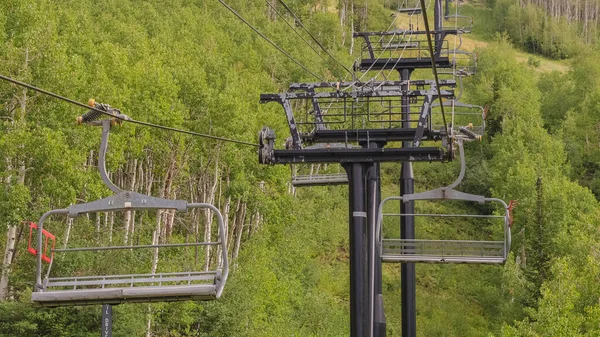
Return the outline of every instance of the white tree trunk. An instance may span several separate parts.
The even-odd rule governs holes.
[[[15,249],[16,238],[17,230],[17,226],[13,225],[9,225],[7,233],[7,241],[3,263],[2,269],[2,273],[0,279],[0,300],[4,300],[8,297],[9,283],[9,279],[10,269],[12,262]],[[42,249],[39,246],[38,249]]]
[[[225,231],[223,234],[223,239],[226,243],[229,235],[229,216],[231,205],[231,197],[228,197],[225,202],[225,204],[223,208],[223,223]],[[222,250],[221,246],[218,246],[217,253],[217,266],[221,267],[223,262],[222,257]]]
[[[215,163],[213,181],[212,185],[208,191],[208,196],[205,192],[205,198],[204,202],[209,204],[213,204],[214,202],[219,180],[219,155],[218,152],[215,159]],[[204,242],[210,242],[212,237],[212,225],[214,213],[209,209],[207,209],[204,214],[205,214]],[[205,261],[204,270],[207,271],[210,269],[210,264],[212,249],[211,251],[212,246],[206,244],[205,249]],[[210,178],[208,178],[207,181],[208,182]]]
[[[130,228],[132,227],[133,219],[133,211],[129,210],[125,212],[125,223],[124,240],[124,244],[127,245],[129,241]],[[134,159],[133,163],[129,164],[128,174],[130,179],[129,191],[134,191],[135,187],[137,171],[137,164],[138,160]]]
[[[146,337],[151,337],[153,336],[152,327],[152,309],[151,305],[148,305],[147,320],[146,333]]]
[[[70,232],[72,228],[74,218],[70,217],[68,217],[67,220],[67,226],[64,239],[63,242],[63,249],[66,249],[69,241],[70,236]]]
[[[351,24],[351,35],[353,38],[354,30],[354,1],[352,0],[352,2],[350,6],[351,10],[350,16]],[[350,40],[350,47],[349,54],[351,55],[353,54],[354,42],[354,40],[356,39],[352,38]]]
[[[237,231],[237,225],[238,221],[237,220],[241,205],[241,200],[238,200],[236,206],[233,217],[232,223],[231,234],[233,234],[228,237],[227,245],[231,251],[231,259],[233,259],[233,243],[235,239]]]
[[[113,236],[114,218],[114,212],[110,212],[109,227],[109,243],[112,243]]]
[[[244,227],[247,204],[243,202],[240,209],[240,213],[237,218],[238,222],[238,224],[236,228],[236,240],[233,252],[233,255],[232,260],[236,260],[239,254],[239,251],[241,243],[241,238],[243,234],[243,227]]]

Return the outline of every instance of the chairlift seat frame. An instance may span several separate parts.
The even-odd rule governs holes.
[[[188,203],[183,200],[174,200],[154,197],[130,191],[123,191],[111,182],[106,171],[105,159],[111,125],[111,120],[102,120],[91,123],[102,126],[102,137],[99,156],[99,169],[102,180],[115,194],[100,200],[71,206],[67,208],[52,210],[42,215],[37,226],[37,250],[36,281],[32,298],[33,302],[48,307],[99,304],[113,304],[135,302],[154,302],[216,299],[220,297],[227,279],[229,268],[223,218],[217,207],[204,203]],[[43,247],[44,229],[44,222],[50,215],[64,215],[75,217],[82,214],[112,211],[171,209],[177,212],[186,212],[194,208],[209,209],[216,215],[218,226],[218,241],[187,243],[92,247],[53,249],[45,277],[43,274],[44,269],[42,264],[45,254],[39,247]],[[97,275],[73,277],[50,277],[55,252],[72,252],[129,249],[157,249],[169,247],[202,246],[221,246],[222,265],[211,271],[194,271],[145,274],[110,275]]]
[[[458,145],[461,163],[461,170],[459,176],[455,182],[448,186],[428,191],[400,196],[391,196],[381,201],[378,211],[378,220],[375,228],[379,235],[378,254],[383,262],[400,262],[451,263],[504,264],[511,246],[510,212],[508,206],[503,200],[496,198],[491,198],[462,192],[454,190],[464,177],[466,167],[463,146],[463,138],[458,138]],[[480,204],[493,202],[501,205],[505,211],[503,215],[461,215],[439,214],[420,214],[420,216],[458,217],[481,218],[501,218],[503,222],[504,237],[502,241],[446,240],[400,239],[383,239],[383,206],[391,200],[397,200],[404,202],[419,200],[455,200],[480,203]],[[400,216],[419,216],[419,214],[393,214]]]
[[[486,112],[484,107],[480,106],[461,102],[456,99],[443,101],[441,105],[445,107],[452,108],[452,121],[451,125],[453,133],[462,133],[467,135],[471,134],[480,137],[485,133],[486,125]],[[440,107],[439,101],[432,104],[432,108]],[[433,128],[442,126],[432,122]],[[432,110],[432,115],[441,114]],[[462,123],[458,123],[456,119],[460,118]],[[468,120],[467,124],[463,123]],[[465,120],[468,116],[469,119]]]

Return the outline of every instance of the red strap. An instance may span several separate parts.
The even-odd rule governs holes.
[[[51,246],[50,250],[52,251],[55,247],[56,239],[54,235],[42,228],[42,234],[45,239],[44,241],[43,248],[42,261],[49,263],[51,262],[54,253],[52,252],[50,257],[48,254],[48,250],[49,240],[51,240]],[[37,249],[32,246],[33,231],[39,229],[36,223],[30,222],[30,230],[29,235],[28,246],[27,251],[33,255],[37,255]]]

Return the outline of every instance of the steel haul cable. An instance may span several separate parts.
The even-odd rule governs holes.
[[[397,69],[396,68],[396,67],[402,58],[407,47],[408,46],[405,46],[402,51],[400,55],[394,64],[394,65],[390,71],[389,70],[388,76],[391,76],[392,72]],[[408,40],[408,42],[410,42],[412,38],[413,34],[411,30],[411,34]],[[431,6],[432,0],[429,0],[427,7],[428,8]],[[383,84],[382,82],[376,89],[379,89]],[[385,65],[386,67],[388,63],[390,61],[388,60]],[[378,73],[375,77],[376,77],[380,74]],[[383,74],[384,76],[384,78],[386,78],[385,74]],[[417,19],[418,21],[418,17],[417,15]],[[379,72],[383,71],[383,69]]]
[[[194,132],[192,131],[179,129],[175,128],[132,119],[130,118],[124,118],[116,116],[108,112],[71,99],[43,89],[34,86],[14,79],[0,74],[0,79],[4,80],[23,87],[33,90],[52,97],[72,104],[90,110],[121,120],[136,124],[170,131],[180,133],[192,135],[206,138],[218,140],[250,146],[259,147],[259,144],[252,143],[238,140],[231,139]]]
[[[363,74],[359,79],[360,82],[372,68],[374,65],[381,57],[385,52],[385,50],[382,50],[382,51],[371,65]],[[388,28],[389,32],[390,28],[394,26],[397,19],[397,14],[392,21],[392,22]],[[391,38],[389,44],[388,42],[388,46],[394,38],[398,35],[396,29],[394,29],[394,33]],[[402,39],[406,38],[407,30],[404,30],[402,33]],[[381,73],[382,73],[383,69],[381,69],[375,76],[370,79],[373,80]],[[416,12],[412,12],[409,16],[409,20],[411,20],[414,15],[415,17]],[[398,43],[397,45],[394,49],[390,55],[391,55],[396,52],[399,47]],[[409,41],[412,39],[412,34],[413,36],[412,29],[410,32]],[[406,45],[403,49],[402,53],[403,55],[405,48],[406,50]],[[387,61],[386,64],[387,66]]]
[[[283,16],[269,1],[270,0],[265,0],[265,2],[282,20],[293,30],[295,34],[297,34],[304,42],[306,44],[326,63],[326,59],[308,42]]]
[[[423,14],[424,22],[431,58],[432,68],[439,100],[440,102],[440,106],[445,130],[448,130],[446,118],[445,114],[444,109],[438,75],[437,68],[435,61],[435,56],[433,48],[433,45],[431,37],[431,33],[425,5],[425,0],[420,0],[420,2]]]
[[[218,1],[231,12],[240,20],[249,27],[266,41],[283,54],[295,63],[300,67],[311,75],[323,82],[327,82],[323,77],[319,76],[313,72],[276,44],[265,35],[252,25],[231,7],[226,3],[222,0]]]
[[[326,49],[314,36],[311,32],[306,29],[302,22],[295,14],[291,9],[283,0],[279,0],[279,1],[289,13],[293,16],[296,21],[300,26],[311,38],[325,53],[339,65],[350,74],[352,74],[352,72],[332,55]]]

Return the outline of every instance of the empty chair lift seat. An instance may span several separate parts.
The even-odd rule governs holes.
[[[49,278],[44,281],[44,291],[32,293],[32,301],[45,306],[74,305],[105,304],[113,304],[137,302],[158,302],[196,300],[212,300],[218,297],[218,285],[220,281],[220,273],[212,272],[197,272],[195,273],[176,273],[100,276]],[[162,285],[165,283],[174,283],[177,285]]]
[[[347,174],[343,173],[338,174],[323,174],[301,175],[296,175],[292,177],[292,184],[295,186],[312,186],[335,185],[343,185],[348,183]]]
[[[413,240],[391,239],[384,239],[382,259],[385,262],[420,262],[443,263],[468,263],[491,264],[501,264],[505,261],[503,241],[479,241],[457,240]]]
[[[228,261],[223,218],[218,208],[207,203],[189,203],[183,200],[164,199],[131,191],[124,191],[112,183],[106,170],[106,155],[110,130],[113,123],[110,119],[96,120],[103,115],[93,109],[77,120],[88,124],[102,126],[102,137],[100,147],[98,169],[104,184],[115,193],[109,197],[86,203],[72,205],[68,208],[52,210],[43,215],[37,225],[31,224],[30,231],[37,230],[37,249],[33,247],[27,249],[37,256],[36,278],[32,301],[41,305],[54,307],[59,306],[98,304],[115,304],[129,302],[153,302],[215,299],[220,297],[228,275]],[[49,232],[44,229],[44,222],[49,216],[60,215],[74,218],[84,214],[106,212],[169,210],[174,219],[176,213],[186,213],[194,209],[207,209],[217,220],[217,239],[213,240],[213,232],[206,233],[204,242],[198,239],[190,243],[185,237],[185,242],[168,242],[166,238],[159,244],[159,230],[151,231],[151,244],[140,243],[140,236],[134,244],[132,231],[130,245],[125,235],[125,246],[112,246],[112,227],[108,245],[100,246],[99,223],[96,231],[98,246],[69,247],[66,240],[62,249],[54,249],[54,243],[48,255]],[[67,263],[65,258],[93,252],[93,262],[99,265],[80,265]],[[120,111],[90,100],[90,105],[114,115]],[[218,262],[211,264],[210,255],[211,247],[220,254]],[[172,256],[165,268],[172,268],[167,270],[159,269],[159,260],[163,261]],[[205,251],[205,267],[198,259],[199,251]],[[195,257],[184,260],[187,252]],[[158,255],[170,250],[171,254]],[[62,258],[54,259],[58,252]],[[60,265],[52,270],[53,264]],[[127,116],[119,115],[126,121]],[[73,276],[74,272],[81,275]],[[61,276],[53,274],[68,274]]]
[[[156,302],[198,300],[211,300],[220,297],[228,274],[227,250],[223,234],[224,230],[222,216],[217,208],[210,204],[190,203],[180,200],[169,200],[123,191],[107,198],[89,203],[74,205],[69,208],[50,211],[43,215],[38,224],[38,246],[41,247],[44,220],[51,215],[61,214],[75,216],[86,213],[95,213],[100,211],[134,209],[172,209],[180,211],[186,211],[196,208],[210,209],[216,217],[218,224],[218,240],[206,242],[147,244],[120,246],[85,247],[53,249],[48,267],[44,268],[42,250],[37,250],[38,256],[36,286],[32,295],[32,301],[45,306],[57,306],[101,304],[114,304],[130,302]],[[216,266],[207,271],[198,271],[158,272],[145,274],[92,275],[50,277],[56,254],[70,255],[89,252],[131,252],[145,250],[162,250],[184,248],[204,250],[208,246],[220,247],[221,259],[221,266]],[[124,263],[116,260],[114,264]],[[126,270],[128,266],[120,266]],[[45,278],[41,278],[45,270]]]
[[[437,263],[466,263],[489,264],[503,264],[506,260],[510,247],[509,211],[505,203],[500,199],[480,197],[480,200],[461,199],[462,196],[471,196],[465,193],[449,190],[457,194],[446,198],[450,200],[462,200],[492,203],[497,203],[503,207],[505,213],[501,215],[451,214],[419,214],[383,213],[383,205],[392,200],[403,202],[415,200],[441,200],[428,192],[398,197],[390,197],[383,200],[379,208],[380,214],[378,226],[381,232],[383,218],[392,216],[396,218],[408,216],[433,219],[448,218],[470,219],[475,221],[485,219],[503,227],[503,239],[494,241],[488,240],[441,240],[380,238],[381,258],[383,262],[414,262]]]
[[[463,144],[464,138],[457,136],[457,143],[460,156],[461,170],[457,180],[449,186],[423,192],[385,198],[379,205],[376,228],[379,238],[377,247],[381,258],[383,262],[414,262],[502,264],[506,261],[511,244],[511,225],[510,208],[502,199],[492,198],[461,192],[454,189],[462,180],[465,174],[466,166]],[[383,217],[391,217],[395,219],[394,224],[399,224],[398,219],[404,217],[414,217],[415,221],[419,219],[434,219],[438,221],[442,219],[467,219],[474,224],[481,226],[486,223],[490,226],[496,226],[498,233],[500,228],[504,236],[495,240],[445,240],[385,238],[383,232]],[[419,200],[445,202],[450,201],[483,204],[496,204],[504,211],[500,214],[457,214],[429,213],[407,214],[402,212],[392,213],[384,213],[384,205],[391,201],[398,201],[404,203]],[[402,210],[402,206],[397,208]]]

